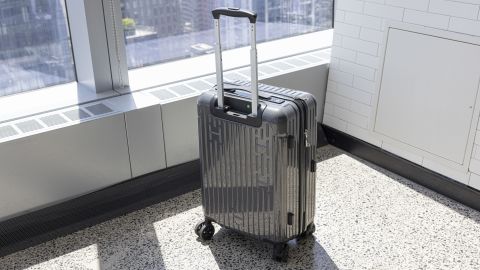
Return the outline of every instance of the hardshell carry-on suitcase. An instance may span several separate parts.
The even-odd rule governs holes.
[[[273,257],[277,260],[286,260],[289,240],[310,235],[314,232],[316,164],[315,160],[316,140],[316,103],[314,97],[307,93],[265,85],[258,85],[256,41],[256,16],[254,12],[230,8],[220,8],[212,11],[214,18],[216,38],[216,56],[217,86],[201,95],[198,102],[200,158],[202,166],[202,201],[205,219],[195,227],[195,233],[203,240],[210,240],[214,233],[213,221],[225,227],[274,244]],[[245,17],[250,20],[251,46],[251,83],[239,82],[228,84],[223,83],[219,20],[221,15],[235,17]]]

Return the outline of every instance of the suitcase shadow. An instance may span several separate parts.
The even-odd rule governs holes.
[[[299,240],[300,241],[293,240],[289,242],[289,255],[288,262],[284,263],[274,261],[271,256],[272,254],[272,245],[268,243],[256,240],[233,231],[221,228],[215,235],[213,239],[208,245],[218,265],[219,269],[322,269],[335,270],[339,269],[322,246],[314,236]]]

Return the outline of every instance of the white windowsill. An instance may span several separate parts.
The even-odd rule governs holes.
[[[120,95],[132,92],[199,77],[215,73],[214,54],[201,56],[142,68],[129,71],[130,89],[111,91],[97,94],[75,82],[41,89],[9,96],[0,97],[0,123],[35,115],[68,107],[82,104]],[[333,36],[333,30],[327,30],[258,44],[258,59],[260,63],[325,48],[331,47]],[[249,47],[244,47],[223,52],[224,69],[229,70],[249,65]]]

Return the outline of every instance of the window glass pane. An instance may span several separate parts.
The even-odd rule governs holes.
[[[121,0],[124,30],[126,42],[128,63],[129,69],[213,52],[214,34],[211,10],[216,7],[231,6],[254,10],[258,13],[257,34],[258,42],[277,39],[300,34],[332,28],[332,20],[333,0],[201,0]],[[244,46],[249,43],[248,26],[248,19],[222,19],[222,45],[224,49],[229,49]]]
[[[73,81],[75,80],[75,74],[64,0],[0,0],[0,96],[7,95]]]

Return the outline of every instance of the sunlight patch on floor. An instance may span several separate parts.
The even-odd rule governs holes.
[[[99,261],[98,248],[98,244],[93,244],[88,246],[74,251],[52,259],[32,266],[25,269],[31,270],[42,269],[82,269],[101,270],[101,266]]]

